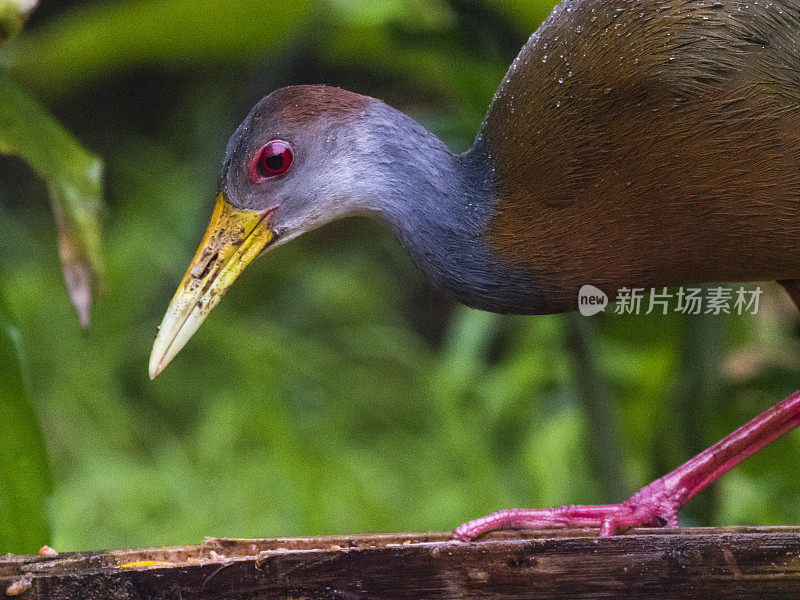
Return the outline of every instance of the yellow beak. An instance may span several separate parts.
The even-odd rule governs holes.
[[[154,344],[149,365],[149,373],[151,380],[157,376],[188,341],[234,281],[271,241],[274,237],[267,219],[269,211],[262,212],[236,209],[228,201],[224,194],[220,193],[208,227],[199,248],[166,312]]]

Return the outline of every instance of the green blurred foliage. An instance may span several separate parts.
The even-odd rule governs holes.
[[[415,117],[456,149],[469,147],[504,71],[533,28],[552,6],[548,1],[400,0],[287,3],[280,12],[261,2],[106,1],[102,2],[44,2],[3,58],[16,78],[45,96],[49,109],[107,163],[106,293],[98,303],[91,331],[80,333],[61,283],[44,189],[20,160],[0,161],[0,254],[8,265],[2,284],[23,335],[34,395],[53,465],[52,544],[60,550],[195,542],[207,535],[248,537],[414,529],[445,529],[498,508],[615,501],[674,466],[792,391],[797,381],[797,317],[776,286],[770,286],[758,316],[696,319],[673,316],[598,316],[584,336],[590,352],[577,353],[568,316],[506,317],[464,309],[430,288],[386,229],[363,218],[332,224],[273,252],[250,267],[184,350],[154,383],[147,380],[147,359],[157,326],[210,216],[217,170],[228,137],[257,99],[281,85],[325,82],[384,99]],[[794,474],[800,451],[797,435],[789,435],[727,476],[718,488],[702,495],[682,514],[686,523],[781,524],[800,520],[800,484]]]
[[[101,196],[101,163],[81,148],[78,143],[4,72],[0,69],[0,154],[20,156],[46,182],[58,230],[59,252],[66,284],[83,326],[88,325],[92,290],[100,280],[101,266],[98,210]],[[25,384],[25,372],[18,331],[6,306],[0,290],[0,438],[3,442],[0,455],[0,551],[33,552],[50,538],[46,507],[52,490],[52,482],[47,452],[33,404]],[[36,4],[36,0],[0,0],[0,47],[15,36]]]
[[[0,154],[20,156],[46,183],[58,230],[59,250],[65,279],[82,323],[87,326],[90,318],[91,290],[102,279],[103,268],[99,217],[102,204],[102,162],[88,153],[54,120],[4,72],[0,69]]]
[[[8,40],[16,35],[21,29],[24,24],[28,12],[23,5],[22,0],[0,0],[0,45],[2,45]]]
[[[91,3],[64,11],[56,22],[44,26],[21,39],[7,56],[6,61],[13,71],[43,91],[52,90],[106,74],[131,65],[173,63],[190,67],[198,62],[232,56],[240,58],[262,56],[280,42],[286,41],[296,29],[320,3],[309,0],[295,0],[273,11],[257,0],[238,0],[233,3],[216,0],[128,0],[119,2]]]
[[[0,547],[9,552],[32,552],[49,539],[47,500],[52,492],[52,481],[46,450],[25,381],[19,346],[19,333],[10,316],[3,298],[0,296],[0,363],[2,370],[0,381],[0,437],[4,448],[0,455],[0,523],[4,524],[0,530]]]

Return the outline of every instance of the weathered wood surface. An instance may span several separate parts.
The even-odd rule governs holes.
[[[776,528],[699,528],[670,530],[638,530],[614,538],[599,539],[595,530],[531,531],[495,535],[474,544],[453,543],[447,534],[391,534],[281,539],[234,540],[209,538],[202,545],[105,552],[65,553],[55,557],[6,556],[0,559],[0,590],[23,591],[16,597],[28,600],[79,600],[304,599],[334,600],[377,599],[564,599],[643,598],[673,599],[754,598],[758,600],[800,598],[800,527]],[[155,561],[154,565],[129,565],[143,561]]]

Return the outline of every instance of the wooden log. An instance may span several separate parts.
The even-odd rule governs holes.
[[[601,540],[595,530],[548,530],[502,533],[468,544],[450,541],[449,534],[423,533],[242,540],[209,538],[201,545],[98,552],[63,553],[56,557],[8,555],[0,559],[0,593],[26,600],[179,600],[202,599],[246,600],[467,599],[625,599],[800,598],[800,527],[772,528],[685,528],[673,530],[635,530],[627,534]]]

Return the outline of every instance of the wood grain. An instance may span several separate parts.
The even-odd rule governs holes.
[[[17,599],[84,600],[294,599],[483,599],[726,598],[800,598],[800,527],[779,528],[698,528],[670,530],[642,530],[601,540],[595,530],[533,531],[507,533],[469,544],[451,542],[448,534],[425,533],[240,540],[208,538],[202,545],[101,552],[67,553],[55,557],[7,556],[0,559],[0,590],[23,590]],[[156,561],[152,566],[121,566],[142,561]]]

